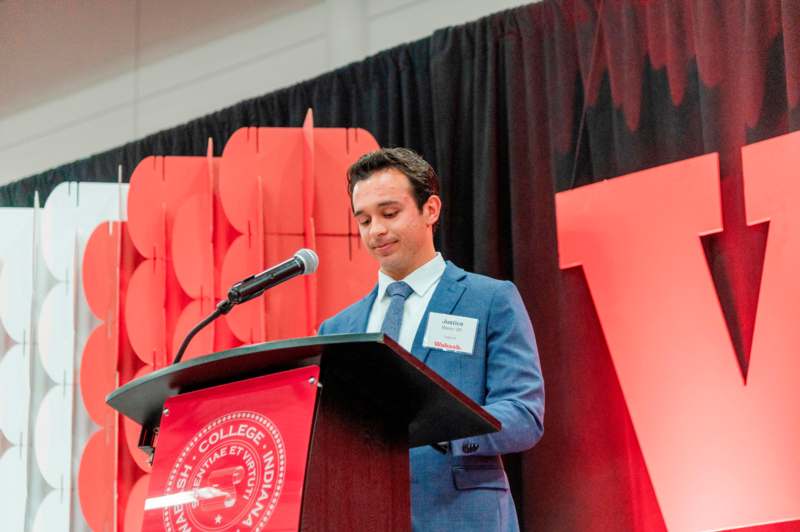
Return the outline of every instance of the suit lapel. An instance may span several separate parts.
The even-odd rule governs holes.
[[[366,332],[370,313],[378,291],[378,285],[376,284],[370,293],[361,300],[353,310],[350,316],[349,330],[353,332]]]
[[[466,288],[463,280],[467,274],[448,260],[446,268],[422,318],[412,346],[412,354],[423,362],[427,361],[430,349],[422,346],[430,312],[448,314],[452,312]]]

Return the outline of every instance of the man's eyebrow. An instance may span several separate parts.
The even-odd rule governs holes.
[[[403,203],[398,200],[388,200],[386,201],[381,202],[376,206],[379,208],[390,206]],[[364,214],[363,209],[354,212],[354,216],[359,216],[363,214]]]

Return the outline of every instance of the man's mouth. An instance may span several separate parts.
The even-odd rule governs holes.
[[[388,242],[379,243],[377,244],[372,246],[372,248],[375,252],[379,253],[383,253],[389,250],[396,242],[397,241],[390,241]]]

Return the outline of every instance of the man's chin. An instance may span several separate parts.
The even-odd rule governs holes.
[[[399,280],[398,273],[399,272],[403,271],[402,267],[394,260],[389,260],[385,258],[379,258],[378,261],[380,265],[380,269],[382,272],[396,280]]]

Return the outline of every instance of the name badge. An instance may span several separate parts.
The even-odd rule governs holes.
[[[428,318],[427,328],[423,340],[423,347],[472,354],[477,330],[478,320],[473,318],[430,312]]]

